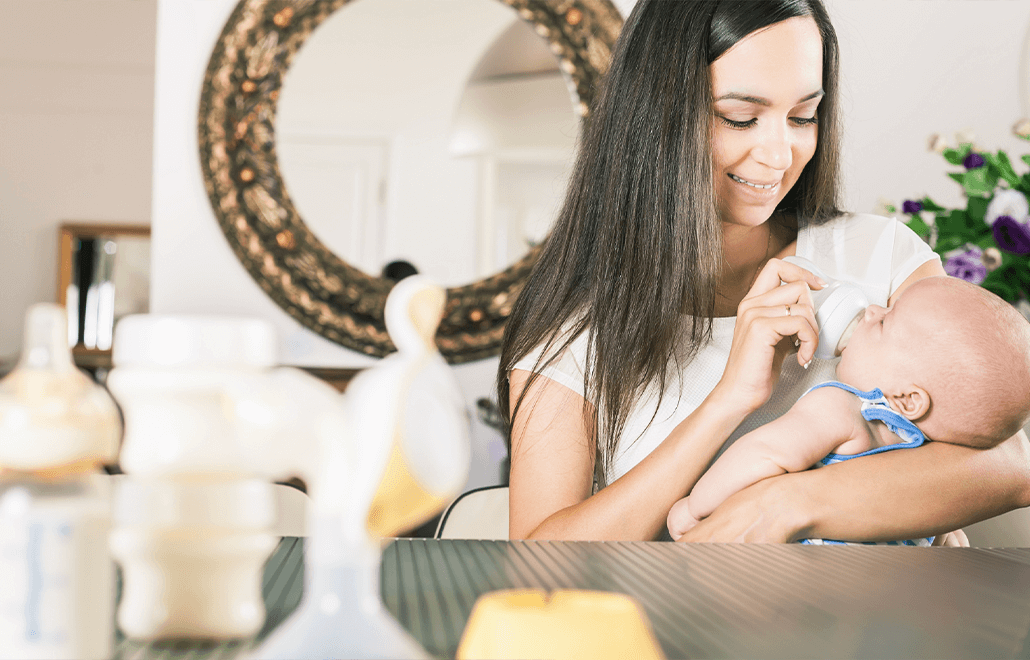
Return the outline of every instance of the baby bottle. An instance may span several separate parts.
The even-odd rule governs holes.
[[[64,307],[41,303],[28,309],[23,352],[17,367],[0,382],[0,658],[103,658],[112,653],[114,594],[114,565],[106,545],[110,524],[109,478],[97,468],[116,459],[121,428],[117,407],[107,392],[75,367],[68,344],[67,319]]]
[[[146,640],[176,638],[223,640],[253,635],[264,622],[265,610],[260,590],[263,565],[279,540],[270,531],[275,515],[271,481],[254,471],[245,447],[240,445],[236,392],[262,380],[275,358],[274,332],[262,321],[236,318],[142,315],[125,317],[116,328],[114,364],[107,383],[123,408],[126,429],[120,464],[126,474],[116,489],[111,549],[123,570],[123,593],[116,620],[126,636]],[[274,411],[255,404],[256,415],[273,416]]]
[[[834,279],[828,276],[811,261],[802,257],[788,256],[784,260],[807,270],[823,279],[828,285],[821,290],[811,291],[819,333],[819,343],[814,356],[823,359],[832,359],[839,356],[846,345],[870,303],[863,291],[855,284]]]

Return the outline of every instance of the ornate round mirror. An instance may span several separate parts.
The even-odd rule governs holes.
[[[298,322],[334,342],[375,357],[393,351],[382,317],[385,299],[395,281],[379,275],[386,261],[404,260],[448,287],[448,305],[436,339],[441,352],[452,364],[496,355],[512,304],[536,259],[537,249],[560,202],[581,120],[587,118],[594,90],[605,69],[622,20],[608,0],[240,0],[216,43],[203,84],[199,117],[199,146],[206,189],[218,221],[234,252],[261,288]]]

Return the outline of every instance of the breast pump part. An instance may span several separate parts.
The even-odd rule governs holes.
[[[108,393],[75,367],[68,343],[67,315],[63,306],[45,303],[33,305],[26,314],[23,353],[15,369],[0,382],[0,468],[58,476],[63,471],[90,470],[116,459],[121,426],[116,405]]]
[[[319,468],[319,496],[313,496],[311,534],[305,545],[305,587],[301,605],[248,656],[265,660],[305,657],[400,658],[430,657],[383,606],[380,589],[381,535],[395,533],[431,516],[459,492],[467,477],[470,453],[465,405],[452,372],[435,347],[434,337],[445,303],[445,291],[418,274],[400,281],[389,294],[386,306],[386,328],[398,350],[359,374],[350,384],[344,397],[347,426],[335,435],[340,442]],[[332,478],[341,471],[333,462],[346,464],[352,479]],[[323,499],[347,504],[333,511]]]
[[[811,291],[819,333],[819,343],[814,356],[821,359],[831,359],[839,357],[870,303],[864,292],[855,284],[831,278],[810,260],[797,256],[788,256],[783,260],[808,270],[828,283],[823,289]]]

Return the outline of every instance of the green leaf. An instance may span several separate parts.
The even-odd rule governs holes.
[[[989,199],[982,197],[971,197],[968,199],[967,210],[970,221],[974,224],[983,224],[987,207],[989,203]]]
[[[948,176],[958,182],[959,184],[964,186],[965,176],[964,172],[960,173],[954,172],[952,173],[948,173]]]
[[[1007,154],[1000,149],[996,154],[985,153],[984,156],[988,166],[995,175],[1006,180],[1012,186],[1019,184],[1019,177],[1016,173]]]
[[[971,197],[985,195],[993,192],[997,184],[998,178],[996,175],[992,175],[987,167],[981,167],[976,169],[968,170],[965,174],[963,184],[966,194]]]
[[[910,215],[910,219],[907,223],[907,226],[915,232],[919,237],[924,238],[930,235],[930,228],[921,218],[918,214]]]
[[[968,241],[974,241],[980,234],[978,224],[982,227],[982,222],[975,224],[965,210],[953,210],[946,215],[942,214],[937,217],[937,224],[939,232],[938,247],[943,239],[955,237],[959,246]]]
[[[1007,302],[1012,303],[1018,301],[1018,290],[1002,280],[994,280],[990,281],[986,280],[980,285],[984,288],[998,296]],[[992,273],[988,275],[994,275]]]
[[[971,150],[971,144],[963,144],[957,149],[946,148],[942,153],[945,159],[950,163],[956,165],[960,165]]]
[[[936,252],[943,258],[944,253],[964,245],[967,241],[961,236],[950,234],[946,235],[942,234],[938,237],[934,250]]]
[[[1021,156],[1022,160],[1029,165],[1030,165],[1030,154],[1026,155]],[[1030,139],[1030,138],[1026,138],[1029,139]]]
[[[938,213],[946,210],[945,208],[940,206],[934,202],[927,196],[926,196],[920,200],[923,205],[924,210],[929,211],[934,213]]]
[[[996,243],[991,232],[988,228],[974,243],[983,250],[992,247],[997,247]]]

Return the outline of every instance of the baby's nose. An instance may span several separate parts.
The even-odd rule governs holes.
[[[882,307],[878,305],[872,304],[867,307],[865,311],[864,318],[867,321],[876,319],[883,314],[886,310]]]

